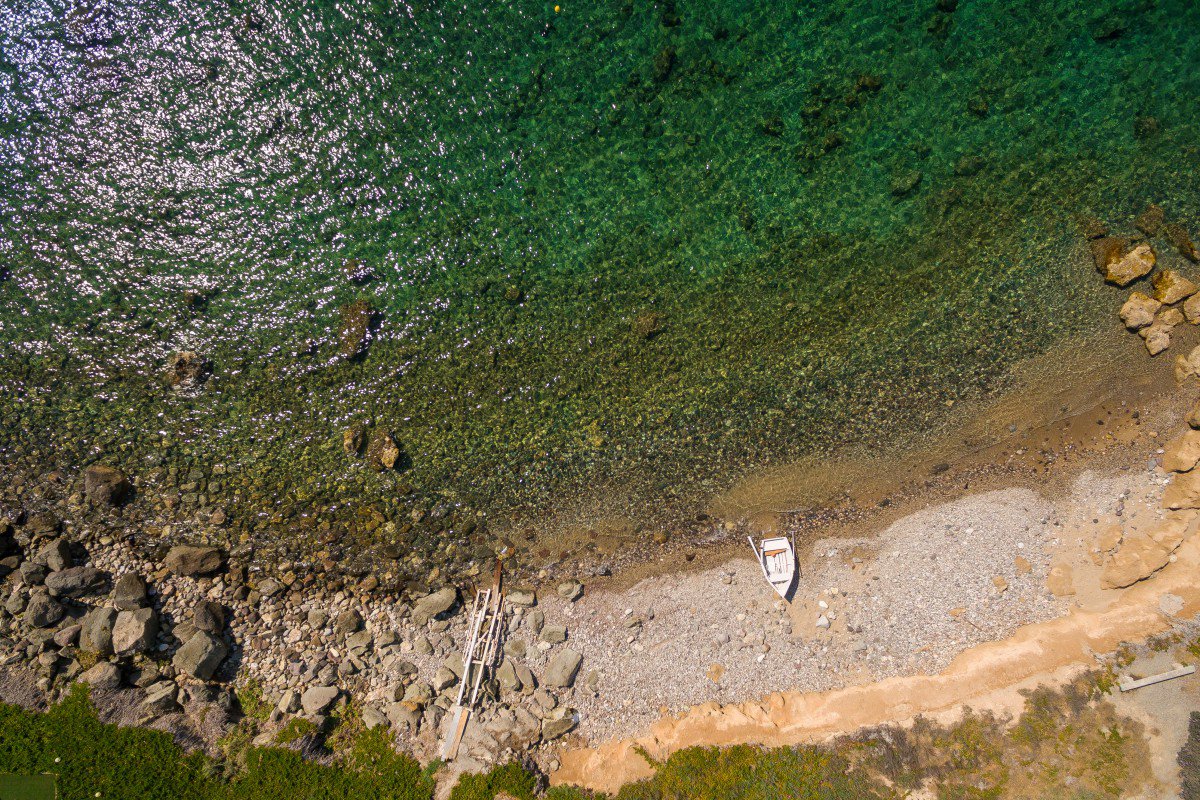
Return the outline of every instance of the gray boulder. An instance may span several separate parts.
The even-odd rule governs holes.
[[[537,605],[537,596],[535,590],[528,588],[518,588],[508,592],[506,598],[511,605],[519,607],[532,607]]]
[[[25,608],[23,619],[26,625],[37,628],[44,628],[54,625],[62,619],[65,613],[63,606],[57,601],[45,594],[38,592],[30,597],[29,601]]]
[[[224,628],[226,617],[226,609],[218,603],[206,600],[198,602],[193,610],[193,617],[192,624],[196,630],[219,635]]]
[[[447,587],[419,598],[414,604],[412,611],[412,620],[415,625],[420,626],[427,624],[429,620],[453,607],[458,598],[457,590],[453,587]]]
[[[363,707],[361,714],[361,719],[366,730],[372,730],[378,727],[387,727],[389,724],[389,720],[385,713],[373,706],[368,705]]]
[[[314,686],[306,690],[301,697],[301,707],[306,715],[313,716],[324,713],[335,702],[339,695],[339,689],[334,686]]]
[[[35,562],[47,567],[51,571],[59,571],[74,566],[68,543],[65,538],[58,538],[42,547],[34,558]]]
[[[112,634],[112,646],[115,653],[121,655],[148,651],[152,644],[159,628],[157,615],[151,607],[127,611],[120,611],[117,615]]]
[[[170,548],[164,560],[164,566],[176,575],[187,576],[205,575],[218,571],[222,566],[224,560],[221,552],[217,547],[180,545]]]
[[[566,600],[573,602],[582,597],[584,590],[583,584],[575,580],[569,580],[561,583],[557,586],[556,590],[559,596]]]
[[[84,492],[88,501],[94,505],[107,507],[118,506],[125,502],[132,488],[131,484],[125,473],[118,469],[100,465],[91,465],[84,471]]]
[[[77,644],[82,628],[82,624],[78,624],[68,625],[55,632],[53,636],[53,641],[55,645],[61,649],[67,647]]]
[[[415,732],[420,724],[422,716],[422,706],[412,702],[401,701],[388,704],[384,710],[393,727],[402,731]]]
[[[68,568],[51,573],[46,577],[44,586],[55,596],[75,597],[99,591],[104,588],[107,578],[105,573],[91,566],[81,566]]]
[[[174,712],[179,709],[177,701],[179,692],[178,687],[174,682],[164,680],[152,685],[147,689],[146,696],[141,705],[146,712],[153,714],[165,714]]]
[[[227,646],[221,639],[206,631],[198,631],[176,653],[172,662],[177,670],[201,680],[210,680],[220,663],[227,657],[229,650]]]
[[[43,584],[49,572],[46,566],[31,560],[27,560],[19,565],[18,570],[23,585],[30,587],[39,586]]]
[[[146,585],[143,579],[135,573],[129,572],[122,575],[115,583],[113,595],[116,608],[122,610],[133,610],[149,606],[149,599]]]
[[[432,687],[428,684],[421,681],[417,681],[407,687],[403,696],[402,701],[412,703],[423,706],[433,701],[435,693]]]
[[[567,637],[567,628],[562,625],[545,625],[540,636],[541,641],[551,644],[559,644],[566,641]]]
[[[111,690],[119,687],[121,679],[120,669],[114,664],[102,661],[96,664],[81,675],[79,680],[86,683],[95,689],[106,690]]]
[[[286,689],[282,694],[276,707],[278,711],[284,714],[293,714],[301,708],[300,697],[300,693],[294,689]]]
[[[495,675],[498,684],[503,691],[512,692],[518,692],[521,688],[521,683],[512,661],[505,659],[497,669]]]
[[[335,620],[334,625],[334,630],[336,634],[345,636],[355,632],[362,628],[364,622],[360,613],[355,609],[350,609],[339,614]]]
[[[546,669],[545,678],[543,682],[546,686],[558,688],[566,688],[572,686],[582,660],[582,656],[571,649],[567,648],[556,654],[550,661]]]
[[[83,617],[80,638],[80,650],[103,656],[107,656],[113,654],[112,638],[114,625],[117,615],[117,611],[107,607],[93,608]]]
[[[542,741],[550,741],[564,735],[575,728],[577,724],[577,715],[574,708],[561,707],[550,712],[542,722]]]
[[[432,684],[433,688],[436,692],[440,692],[454,685],[458,682],[458,675],[444,666],[439,668],[435,674]]]

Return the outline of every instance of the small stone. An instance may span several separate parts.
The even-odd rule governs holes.
[[[893,178],[890,184],[890,190],[892,195],[898,197],[903,197],[912,193],[919,185],[923,178],[922,172],[918,170],[912,170],[899,175]]]
[[[1177,223],[1168,223],[1164,229],[1164,234],[1167,239],[1179,252],[1183,257],[1194,263],[1200,261],[1200,254],[1185,228]]]
[[[367,457],[372,467],[377,470],[393,470],[401,460],[402,452],[390,432],[380,429],[375,429],[372,433],[367,448]]]
[[[1148,236],[1153,236],[1157,234],[1164,221],[1165,214],[1163,208],[1151,202],[1142,213],[1135,220],[1133,225]]]
[[[1131,330],[1138,330],[1150,325],[1154,322],[1155,315],[1162,306],[1161,302],[1141,292],[1136,291],[1130,294],[1120,311],[1120,318],[1127,328]]]
[[[1014,560],[1014,565],[1017,573],[1023,575],[1032,573],[1032,565],[1029,560],[1021,556],[1017,556]]]
[[[334,623],[334,631],[337,635],[346,636],[362,628],[364,621],[361,615],[357,609],[350,609],[339,614]]]
[[[562,707],[555,710],[543,720],[541,733],[543,741],[549,741],[559,738],[574,729],[578,723],[577,714],[573,708]]]
[[[344,453],[350,456],[356,457],[360,455],[366,442],[366,431],[364,427],[360,425],[354,425],[343,432],[342,444]]]
[[[573,602],[582,597],[584,590],[583,584],[578,581],[570,580],[559,584],[556,590],[559,596],[566,600]]]
[[[992,582],[997,591],[1001,593],[1005,592],[1009,587],[1007,580],[1001,576],[993,576]]]
[[[815,625],[818,629],[828,629],[830,626],[830,621],[825,614],[821,614],[818,618]]]

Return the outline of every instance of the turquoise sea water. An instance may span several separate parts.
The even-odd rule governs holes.
[[[184,495],[184,508],[220,505],[244,529],[320,525],[431,546],[449,536],[476,546],[515,518],[535,524],[564,497],[604,496],[637,520],[665,507],[682,513],[747,469],[852,443],[920,436],[936,428],[949,405],[995,392],[1015,361],[1111,323],[1112,303],[1085,259],[1080,214],[1125,226],[1151,200],[1196,236],[1200,233],[1200,5],[1186,0],[1123,2],[719,2],[460,3],[357,0],[262,3],[135,0],[120,3],[8,0],[0,18],[0,459],[9,473],[108,461]],[[342,431],[357,423],[391,431],[405,453],[400,469],[377,473],[342,451]],[[163,377],[176,351],[198,352],[212,372],[200,389],[173,390]]]

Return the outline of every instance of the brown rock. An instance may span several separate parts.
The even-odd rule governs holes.
[[[1163,209],[1158,205],[1151,203],[1146,208],[1135,220],[1133,225],[1148,236],[1155,236],[1163,223],[1165,214]]]
[[[1124,588],[1148,577],[1168,563],[1170,556],[1169,551],[1149,538],[1141,535],[1132,535],[1126,537],[1119,550],[1105,566],[1101,576],[1101,587],[1107,589]]]
[[[347,429],[343,433],[343,451],[348,455],[356,457],[361,454],[366,439],[365,430],[362,425],[354,425]]]
[[[378,471],[394,469],[403,454],[389,431],[381,429],[375,429],[372,433],[367,448],[367,457],[371,466]]]
[[[1164,233],[1169,242],[1187,259],[1193,262],[1200,262],[1200,254],[1185,228],[1177,223],[1170,223],[1165,226]]]
[[[1187,472],[1193,469],[1200,460],[1200,431],[1194,430],[1189,430],[1165,445],[1162,464],[1164,469],[1174,472]]]
[[[180,351],[175,353],[169,358],[166,369],[166,379],[171,386],[183,388],[200,385],[208,378],[212,371],[211,364],[206,358],[195,352],[189,351]]]
[[[1200,429],[1200,401],[1198,401],[1190,409],[1186,417],[1186,421],[1192,429]]]
[[[1182,307],[1186,319],[1189,323],[1196,324],[1200,324],[1200,294],[1194,294],[1185,301]]]
[[[639,338],[648,340],[662,333],[665,328],[664,321],[662,315],[657,312],[651,311],[640,313],[633,322],[633,328],[634,332]]]
[[[1021,556],[1017,556],[1014,561],[1015,568],[1018,574],[1024,575],[1032,573],[1032,564],[1025,558]]]
[[[1184,540],[1194,532],[1200,518],[1193,509],[1167,512],[1162,521],[1146,534],[1169,552],[1174,552]]]
[[[1200,374],[1200,345],[1191,351],[1187,356],[1180,356],[1176,358],[1175,367],[1175,377],[1177,381],[1181,383],[1187,379]]]
[[[344,306],[340,309],[339,350],[343,358],[353,358],[366,351],[370,341],[373,326],[377,318],[377,313],[367,301],[360,300]]]
[[[1102,553],[1107,553],[1116,549],[1120,544],[1123,535],[1123,531],[1120,525],[1113,524],[1108,526],[1100,531],[1097,535],[1095,541],[1095,549]]]
[[[1144,340],[1146,348],[1151,356],[1155,356],[1169,348],[1170,344],[1170,334],[1171,326],[1163,325],[1157,322],[1146,328],[1141,329],[1138,333]]]
[[[1162,306],[1161,302],[1141,292],[1136,291],[1131,294],[1120,310],[1119,314],[1122,321],[1129,330],[1138,330],[1154,323],[1155,315]]]
[[[121,470],[111,467],[100,465],[91,465],[84,471],[84,492],[89,502],[96,506],[119,506],[125,501],[132,487],[128,478]]]
[[[1165,508],[1172,509],[1195,509],[1200,508],[1200,470],[1194,470],[1186,473],[1176,474],[1164,492],[1162,501]]]
[[[1074,596],[1074,592],[1072,568],[1068,565],[1060,564],[1052,567],[1046,581],[1047,588],[1054,596],[1059,597]]]
[[[995,576],[992,580],[994,587],[1001,593],[1005,592],[1009,587],[1007,580],[1001,576]]]
[[[1166,305],[1171,305],[1196,294],[1197,286],[1176,270],[1164,269],[1157,273],[1153,278],[1152,283],[1155,299]]]
[[[1091,250],[1097,270],[1105,274],[1110,266],[1124,256],[1130,245],[1130,240],[1120,237],[1103,236],[1092,240],[1090,244]]]
[[[1122,287],[1147,274],[1152,270],[1156,262],[1155,254],[1149,244],[1139,244],[1130,251],[1119,255],[1124,249],[1125,240],[1116,240],[1116,244],[1112,244],[1114,237],[1108,237],[1096,241],[1095,245],[1106,242],[1111,243],[1098,251],[1094,248],[1098,268],[1104,273],[1106,281]],[[1102,259],[1109,259],[1102,266]]]

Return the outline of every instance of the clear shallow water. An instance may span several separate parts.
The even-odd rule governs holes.
[[[488,540],[476,517],[536,519],[561,496],[616,495],[635,518],[687,504],[751,467],[859,441],[886,441],[935,427],[948,405],[996,390],[1012,362],[1109,322],[1113,305],[1082,254],[1078,214],[1125,224],[1151,200],[1199,235],[1200,8],[1185,0],[1149,2],[930,3],[700,3],[460,4],[349,0],[339,3],[9,3],[0,18],[0,409],[8,464],[72,466],[103,458],[141,474],[156,468],[258,527],[324,520],[339,528],[422,519],[408,537]],[[341,431],[359,421],[393,430],[413,465],[405,472],[377,474],[342,453]],[[180,349],[203,353],[214,373],[201,391],[174,393],[162,379],[169,356]],[[343,308],[362,300],[378,315],[370,347],[354,360],[339,354]]]

